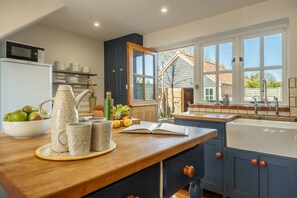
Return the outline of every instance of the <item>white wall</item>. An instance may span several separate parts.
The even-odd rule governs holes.
[[[297,76],[297,4],[297,0],[267,0],[267,1],[244,8],[232,11],[226,13],[200,20],[178,26],[160,31],[144,35],[144,46],[160,49],[165,49],[180,45],[192,43],[201,37],[209,35],[232,30],[258,24],[288,17],[289,18],[288,39],[288,65],[290,66],[290,70],[288,71],[289,77],[293,77]]]
[[[18,31],[23,28],[27,27],[33,23],[34,23],[43,17],[47,15],[64,6],[63,2],[55,0],[24,0],[0,0],[0,39],[7,37],[14,32]]]
[[[95,77],[91,77],[92,83],[96,83],[98,86],[97,103],[103,103],[104,93],[104,52],[103,41],[60,30],[41,25],[36,25],[18,33],[7,39],[25,43],[27,43],[43,47],[46,49],[45,54],[45,63],[53,64],[55,60],[63,61],[67,67],[71,63],[78,63],[82,66],[90,67],[91,73],[95,73],[98,75]],[[83,106],[80,107],[83,108],[83,112],[89,110]],[[86,102],[86,99],[83,100]]]

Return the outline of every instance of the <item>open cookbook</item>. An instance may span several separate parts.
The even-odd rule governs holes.
[[[165,123],[155,123],[147,122],[143,122],[140,124],[136,124],[126,128],[119,132],[134,133],[147,133],[160,134],[164,134],[179,135],[188,136],[188,127],[184,126],[177,125],[173,124]]]

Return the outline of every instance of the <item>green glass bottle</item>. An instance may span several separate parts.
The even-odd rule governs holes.
[[[112,118],[111,113],[112,115],[111,109],[113,105],[112,103],[111,92],[106,92],[106,98],[104,100],[104,117],[108,120],[112,120]]]

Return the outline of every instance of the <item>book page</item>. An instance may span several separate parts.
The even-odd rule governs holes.
[[[188,135],[188,127],[184,126],[177,125],[168,123],[162,123],[159,127],[154,130],[153,133],[158,133],[169,134],[184,135]]]
[[[133,132],[138,133],[136,132],[143,133],[151,133],[152,131],[153,130],[158,127],[160,123],[155,123],[145,122],[140,123],[142,124],[132,125],[122,130],[121,132]]]

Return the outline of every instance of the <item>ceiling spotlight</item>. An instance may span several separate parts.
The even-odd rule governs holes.
[[[95,27],[99,27],[101,25],[97,22],[95,22],[94,25]]]
[[[167,13],[167,8],[165,7],[161,9],[162,14],[163,13]]]

